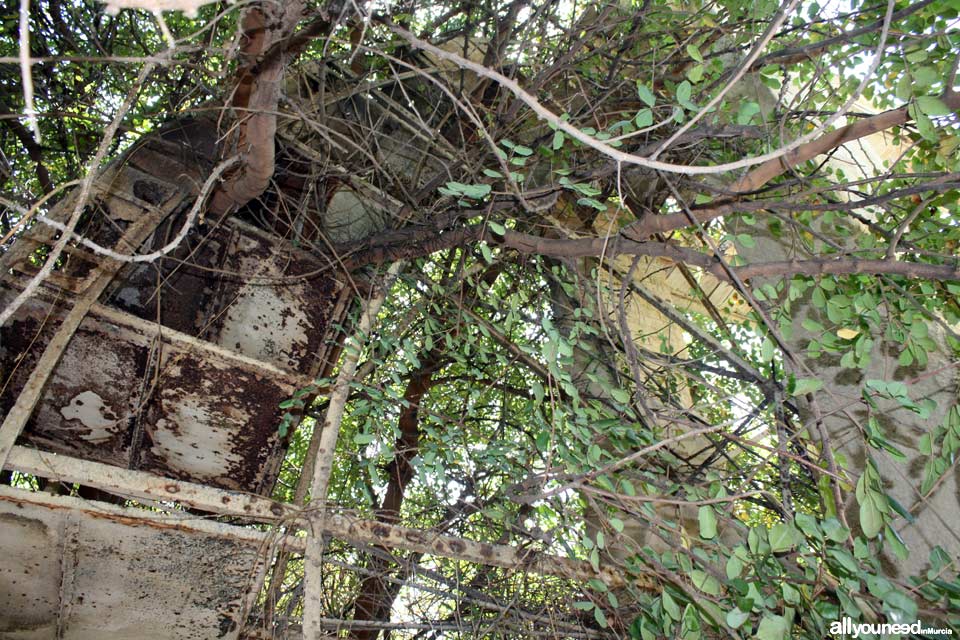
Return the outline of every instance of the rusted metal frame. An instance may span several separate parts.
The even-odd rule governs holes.
[[[31,415],[59,361],[80,324],[99,297],[122,267],[123,263],[105,257],[91,275],[89,287],[75,299],[72,308],[68,312],[37,362],[35,367],[0,427],[0,466],[2,466]],[[159,223],[185,199],[186,193],[178,189],[162,208],[151,208],[145,212],[142,218],[131,225],[117,245],[123,243],[136,248],[152,233]]]
[[[294,492],[293,505],[300,507],[306,503],[309,489],[313,476],[313,471],[320,444],[322,429],[315,425],[310,439]],[[273,606],[289,560],[289,554],[281,551],[272,570],[272,577],[269,590],[265,593],[265,620],[271,619]],[[321,368],[316,372],[318,378],[328,377],[333,370],[342,350],[342,345],[332,348],[324,348],[318,359]],[[342,323],[346,315],[353,297],[351,290],[345,288],[341,293],[331,314],[331,323]],[[328,393],[330,389],[318,388],[318,393]],[[328,362],[327,357],[332,353],[333,357]]]
[[[160,331],[163,342],[179,348],[186,352],[200,352],[204,355],[218,359],[229,365],[233,365],[262,374],[292,388],[302,388],[314,385],[314,378],[282,369],[272,364],[250,357],[214,343],[208,342],[160,324],[153,320],[146,320],[134,315],[100,303],[95,303],[90,306],[88,315],[107,321],[121,327],[148,335]],[[4,276],[3,281],[14,287],[22,288],[21,283],[11,276]],[[53,301],[55,297],[52,292],[40,290],[37,297]]]
[[[50,454],[15,445],[4,468],[67,482],[78,482],[91,487],[153,502],[175,502],[204,511],[285,526],[289,529],[314,527],[314,536],[329,535],[352,543],[413,551],[451,559],[585,581],[596,577],[612,587],[624,585],[623,577],[610,569],[595,571],[589,563],[501,544],[483,543],[433,532],[330,513],[326,515],[322,529],[317,528],[313,512],[261,496],[160,477],[153,474],[55,454]],[[651,580],[634,583],[641,588],[654,588]],[[302,544],[295,550],[303,551],[306,545]]]
[[[256,495],[160,477],[143,471],[138,471],[58,454],[52,454],[21,446],[14,446],[4,468],[44,477],[54,481],[78,482],[90,487],[145,501],[175,501],[200,510],[213,512],[222,515],[244,517],[263,522],[276,522],[296,519],[297,511],[287,505]]]
[[[57,231],[46,224],[37,224],[24,230],[7,252],[0,256],[0,266],[4,272],[12,268],[25,273],[38,270],[21,265],[36,248],[54,241]],[[115,189],[111,186],[118,172],[126,169],[109,166],[95,180],[88,195],[88,202],[93,202],[99,198],[108,197],[126,201],[127,203],[146,211],[154,210],[155,206],[120,189]],[[96,269],[89,274],[81,278],[65,276],[56,272],[51,273],[47,280],[76,293],[91,283],[90,278],[96,276]],[[79,193],[74,190],[66,195],[47,216],[50,220],[63,223],[67,218],[67,212],[76,206]],[[84,250],[66,245],[62,252],[99,266],[99,258]],[[187,195],[182,191],[185,186],[175,189],[175,195]]]
[[[245,541],[261,545],[270,544],[275,536],[272,532],[264,532],[244,527],[214,521],[183,512],[173,512],[149,511],[132,507],[123,507],[111,504],[67,496],[54,495],[41,491],[31,491],[0,484],[0,502],[7,502],[17,504],[34,504],[57,510],[70,509],[104,519],[127,524],[138,524],[160,529],[194,532]],[[277,541],[281,544],[302,552],[306,544],[302,537],[287,536]]]
[[[327,515],[325,533],[352,542],[417,552],[457,560],[518,571],[577,580],[583,582],[596,578],[611,587],[623,586],[625,582],[622,574],[605,567],[596,572],[588,562],[545,554],[534,550],[525,550],[509,545],[479,542],[396,525],[389,525],[375,521],[350,518],[342,515]],[[656,587],[653,579],[639,579],[630,581],[636,588],[652,590]]]
[[[305,503],[320,442],[321,429],[315,423],[297,482],[293,502],[296,507],[302,507]],[[282,583],[291,554],[287,549],[280,549],[270,570],[271,576],[269,587],[264,593],[264,621],[273,620],[273,608]],[[341,346],[324,341],[316,358],[317,367],[312,372],[318,379],[328,377],[333,370],[341,352]],[[353,292],[347,288],[343,288],[330,315],[330,326],[343,322],[353,298]],[[255,598],[264,590],[266,573],[264,573],[261,580],[252,584],[248,596]],[[310,406],[318,395],[328,393],[330,388],[313,386],[317,392],[306,399],[306,406]],[[280,457],[275,469],[267,472],[279,477],[284,459]],[[295,428],[300,428],[304,414],[299,417]]]
[[[239,353],[213,343],[208,342],[162,325],[152,320],[145,320],[134,315],[97,303],[92,306],[91,314],[120,326],[149,334],[153,332],[161,331],[163,341],[187,351],[198,351],[224,361],[229,364],[237,365],[245,369],[251,369],[292,387],[301,388],[313,385],[313,378],[282,369],[274,365]]]

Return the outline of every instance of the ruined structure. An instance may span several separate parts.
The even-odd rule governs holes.
[[[33,252],[56,242],[57,227],[83,206],[79,231],[86,243],[69,244],[61,265],[0,329],[0,377],[7,382],[0,397],[4,420],[0,433],[0,455],[8,484],[15,473],[36,476],[45,492],[0,485],[0,535],[6,551],[0,559],[0,639],[97,638],[161,639],[254,637],[248,619],[275,565],[309,548],[298,530],[316,538],[333,536],[359,546],[406,550],[582,580],[598,578],[614,586],[623,579],[610,570],[597,571],[587,563],[326,513],[316,529],[317,510],[273,501],[270,497],[295,420],[284,422],[286,400],[324,393],[313,381],[330,373],[339,352],[336,324],[344,323],[357,290],[346,286],[340,269],[297,246],[317,242],[317,230],[257,226],[257,215],[270,200],[220,216],[211,215],[209,181],[217,163],[215,122],[186,118],[148,136],[95,176],[85,202],[74,192],[3,255],[2,305],[8,308],[37,272]],[[327,232],[341,240],[354,238],[344,219],[367,235],[371,227],[357,211],[375,211],[385,195],[356,181],[329,195]],[[301,637],[297,626],[284,629],[282,637]],[[293,178],[284,195],[299,198]],[[152,255],[155,259],[138,261],[121,257]],[[271,526],[259,529],[240,526],[261,522]]]
[[[937,211],[882,212],[865,248],[853,240],[861,228],[834,224],[838,212],[859,212],[848,196],[888,170],[847,148],[881,131],[907,129],[918,114],[907,105],[817,132],[818,82],[793,104],[768,84],[831,45],[815,24],[809,46],[794,48],[804,28],[768,29],[781,48],[751,62],[745,56],[761,23],[748,15],[727,32],[707,7],[674,35],[674,6],[590,5],[566,27],[556,2],[535,10],[514,2],[476,23],[473,6],[427,8],[430,36],[408,33],[408,16],[368,14],[350,2],[245,4],[230,26],[232,74],[220,96],[198,81],[204,104],[184,100],[165,124],[64,192],[44,186],[55,205],[22,211],[0,258],[0,542],[0,639],[375,638],[389,633],[572,637],[659,635],[780,629],[820,637],[828,615],[910,617],[909,573],[932,576],[915,588],[933,616],[953,586],[960,539],[941,516],[957,505],[955,357],[925,323],[926,307],[905,295],[861,299],[855,275],[941,285],[958,276],[948,243],[925,248],[907,227]],[[956,176],[937,171],[914,180],[907,170],[873,199],[883,206],[956,187]],[[908,366],[895,368],[901,346],[868,303],[917,321]],[[812,127],[812,139],[751,168],[740,163]],[[879,398],[864,377],[910,383],[915,396]],[[861,305],[856,318],[820,310],[809,291],[820,286],[845,309]],[[864,169],[853,182],[821,171],[824,154]],[[714,100],[741,61],[748,91]],[[960,94],[950,90],[934,110],[960,110]],[[808,393],[818,372],[831,378],[820,400]],[[906,562],[889,542],[902,538],[917,552]],[[377,314],[391,315],[391,336],[376,335]],[[726,177],[690,177],[728,161]],[[392,289],[392,279],[412,259],[423,259]],[[106,154],[117,130],[107,128],[97,158]],[[911,242],[924,262],[896,256]],[[813,338],[835,347],[824,362]],[[926,6],[916,2],[895,14],[899,20]],[[949,290],[929,294],[948,310]]]

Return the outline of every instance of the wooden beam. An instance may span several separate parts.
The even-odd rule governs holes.
[[[176,502],[205,511],[291,527],[311,528],[314,536],[329,535],[351,543],[418,552],[462,561],[584,581],[597,578],[612,588],[624,585],[623,576],[607,567],[597,571],[587,562],[504,545],[479,542],[432,532],[330,513],[322,520],[316,510],[301,509],[260,496],[155,476],[151,474],[16,446],[8,458],[6,468],[65,482],[75,482],[121,495],[143,500]],[[632,582],[638,588],[653,590],[657,588],[654,579],[645,579]]]

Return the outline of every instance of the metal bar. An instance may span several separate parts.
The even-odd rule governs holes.
[[[205,511],[293,527],[310,527],[313,513],[260,496],[159,477],[151,474],[16,446],[11,453],[6,468],[68,482],[78,482],[88,486],[139,499],[176,502]],[[585,581],[595,577],[611,587],[623,586],[625,579],[618,573],[609,569],[594,570],[588,562],[560,557],[506,545],[479,542],[432,532],[335,514],[327,514],[322,529],[314,529],[313,536],[321,537],[326,534],[355,544],[368,545],[425,553],[440,557]],[[655,582],[651,579],[633,582],[638,588],[655,590]],[[299,550],[306,548],[304,538],[287,538],[300,541],[294,546]],[[88,506],[98,503],[84,502]]]
[[[256,495],[160,477],[146,472],[123,468],[92,461],[44,452],[16,445],[11,452],[5,468],[68,483],[76,482],[98,489],[141,500],[176,502],[202,510],[224,515],[244,517],[263,522],[276,522],[295,519],[296,511],[287,505]]]
[[[0,484],[0,501],[18,504],[35,504],[58,510],[71,509],[98,517],[123,523],[136,523],[160,529],[175,529],[181,531],[191,531],[228,538],[243,540],[258,544],[270,544],[274,538],[273,533],[218,522],[183,512],[160,512],[120,506],[68,496],[53,495],[43,491],[29,491]],[[283,545],[302,551],[306,546],[303,538],[289,536],[280,541]]]

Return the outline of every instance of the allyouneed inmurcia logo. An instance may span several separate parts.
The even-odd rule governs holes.
[[[854,623],[851,618],[845,616],[842,620],[831,622],[829,633],[834,636],[857,638],[861,636],[870,634],[875,636],[901,634],[952,635],[952,630],[948,628],[934,628],[926,627],[920,620],[911,624],[903,623],[884,623],[880,624]]]

